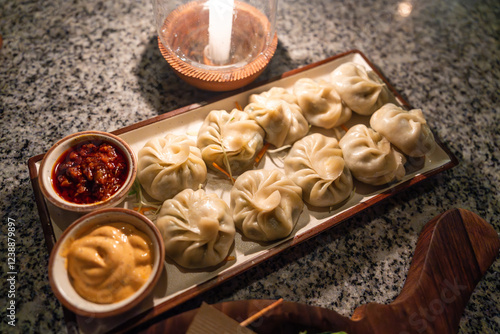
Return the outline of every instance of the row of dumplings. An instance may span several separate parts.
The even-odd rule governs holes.
[[[304,206],[304,202],[316,207],[332,207],[348,199],[353,191],[353,177],[368,184],[378,185],[401,179],[405,174],[405,156],[423,156],[433,148],[434,138],[420,110],[406,111],[388,101],[388,90],[374,75],[355,63],[345,63],[331,73],[330,82],[301,78],[293,85],[293,93],[278,87],[250,96],[248,105],[242,110],[213,110],[208,114],[199,130],[196,143],[185,135],[169,134],[163,138],[153,138],[138,152],[138,180],[149,196],[164,203],[155,222],[164,238],[166,255],[183,267],[195,269],[212,267],[224,261],[233,245],[236,229],[246,238],[260,242],[267,242],[285,238],[292,232]],[[206,181],[208,169],[226,171],[231,178],[237,176],[231,189],[229,205],[215,194],[205,192],[201,187]],[[266,142],[279,149],[290,147],[282,169],[253,169],[256,157],[262,150]],[[351,118],[352,112],[370,117],[370,127],[360,124],[351,127],[341,139],[317,133],[309,134],[311,125],[331,129],[344,124]]]

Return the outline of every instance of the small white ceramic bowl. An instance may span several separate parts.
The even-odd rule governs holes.
[[[109,133],[97,131],[86,131],[72,134],[60,140],[49,149],[42,161],[39,170],[39,185],[43,194],[48,201],[60,208],[67,210],[84,213],[103,208],[115,206],[124,200],[133,184],[137,173],[137,161],[134,152],[126,142],[120,138]],[[61,197],[54,188],[53,181],[53,171],[61,156],[71,148],[83,142],[98,140],[105,141],[120,149],[125,156],[128,166],[128,173],[125,181],[121,188],[111,196],[105,200],[96,202],[89,204],[79,204],[68,201]]]
[[[77,314],[89,317],[95,317],[99,318],[113,316],[126,312],[139,303],[151,292],[162,274],[165,259],[163,239],[159,231],[153,223],[145,216],[135,211],[121,208],[109,208],[92,212],[78,219],[66,229],[57,242],[51,252],[49,262],[49,282],[54,293],[61,303],[67,308]],[[137,291],[127,298],[116,303],[100,304],[89,301],[80,296],[73,287],[66,266],[66,258],[62,255],[63,247],[68,247],[67,242],[73,240],[83,232],[97,225],[102,225],[113,222],[118,222],[129,223],[144,233],[151,239],[153,246],[153,266],[151,274],[145,284]]]

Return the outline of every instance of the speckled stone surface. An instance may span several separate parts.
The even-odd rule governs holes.
[[[196,307],[204,300],[210,303],[236,299],[279,298],[330,308],[349,317],[357,306],[370,302],[389,303],[398,295],[404,283],[419,232],[426,222],[449,208],[460,207],[474,211],[500,231],[500,118],[500,3],[495,0],[411,0],[404,2],[413,6],[406,18],[398,14],[400,0],[297,0],[280,1],[277,26],[279,39],[278,51],[259,81],[351,49],[360,49],[380,69],[393,85],[413,106],[421,108],[435,133],[460,160],[458,166],[408,190],[287,251],[173,310],[170,314]],[[74,132],[91,129],[111,131],[192,103],[214,98],[215,94],[196,90],[175,77],[158,51],[150,1],[120,1],[74,0],[30,1],[2,0],[0,4],[0,33],[4,39],[0,52],[0,196],[2,273],[7,272],[7,222],[16,220],[16,327],[7,325],[8,285],[3,274],[0,297],[1,313],[0,332],[66,332],[62,307],[51,292],[47,275],[48,255],[28,173],[27,159],[44,152],[58,139]],[[460,333],[500,333],[500,262],[498,258],[473,293],[460,323]]]

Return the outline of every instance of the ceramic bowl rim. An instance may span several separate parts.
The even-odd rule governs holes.
[[[125,141],[117,136],[110,133],[99,131],[84,131],[72,134],[65,137],[56,142],[47,152],[44,156],[39,168],[38,183],[44,197],[50,202],[59,208],[71,211],[84,213],[99,209],[116,205],[125,199],[135,180],[137,173],[137,160],[133,150]],[[129,167],[127,178],[120,189],[106,200],[89,204],[77,204],[64,200],[53,188],[52,181],[52,171],[56,162],[65,151],[81,142],[93,139],[99,139],[110,142],[122,150],[127,160]]]
[[[129,310],[141,302],[145,297],[149,295],[156,285],[162,274],[164,267],[165,258],[163,237],[158,229],[150,219],[143,215],[133,210],[122,208],[106,208],[89,213],[81,217],[71,224],[63,233],[53,248],[50,254],[48,272],[50,285],[57,299],[69,310],[79,315],[99,318],[113,316],[120,314]],[[63,288],[64,284],[61,284],[61,272],[55,274],[55,268],[61,265],[56,265],[56,261],[64,261],[60,253],[62,248],[69,238],[76,234],[94,224],[106,224],[98,220],[106,216],[113,217],[122,217],[125,215],[131,216],[129,218],[135,220],[137,224],[143,227],[138,229],[149,235],[153,243],[154,259],[152,272],[148,280],[139,290],[129,297],[117,303],[105,304],[100,304],[84,301],[85,307],[78,304],[77,300],[69,300],[67,292]],[[70,284],[66,284],[69,288],[71,293],[77,293]],[[148,233],[146,229],[152,232]],[[66,274],[67,270],[62,273]],[[80,297],[77,299],[84,299]]]

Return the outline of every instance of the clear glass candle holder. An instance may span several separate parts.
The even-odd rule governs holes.
[[[158,43],[161,53],[178,76],[190,84],[199,88],[212,91],[226,91],[236,89],[248,84],[257,78],[265,68],[274,54],[277,44],[277,35],[275,31],[277,0],[250,0],[246,1],[228,0],[202,0],[196,1],[154,0],[153,5],[158,36]]]

